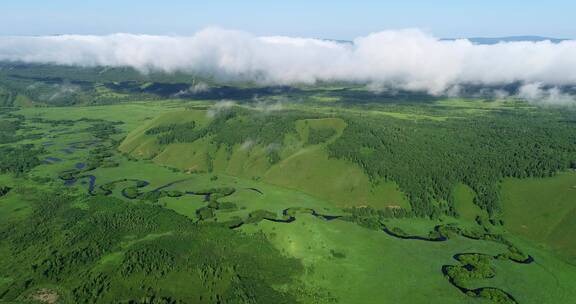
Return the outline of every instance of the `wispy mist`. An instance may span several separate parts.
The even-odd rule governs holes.
[[[190,36],[160,36],[121,34],[102,36],[84,36],[72,35],[33,37],[0,37],[0,60],[87,66],[130,66],[144,72],[154,70],[169,72],[182,71],[273,84],[313,83],[317,81],[346,81],[370,83],[374,88],[385,89],[422,90],[432,94],[444,94],[463,84],[494,86],[515,83],[528,85],[521,93],[527,96],[539,96],[529,92],[530,86],[537,86],[542,97],[552,96],[555,92],[542,93],[542,86],[560,86],[576,84],[576,41],[550,42],[511,42],[492,45],[476,45],[467,40],[445,41],[419,30],[384,31],[357,38],[350,44],[315,39],[284,37],[258,37],[245,32],[217,29],[207,29]]]

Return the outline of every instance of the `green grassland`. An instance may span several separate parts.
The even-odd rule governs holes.
[[[10,163],[0,175],[0,185],[12,188],[0,201],[0,302],[27,302],[43,289],[58,295],[59,303],[423,303],[500,303],[463,293],[441,272],[445,265],[457,265],[454,254],[477,253],[493,256],[509,254],[513,247],[535,260],[524,265],[505,257],[490,259],[488,267],[497,273],[493,278],[470,278],[460,282],[468,288],[494,287],[513,296],[517,303],[568,303],[576,297],[574,224],[576,175],[568,168],[575,151],[567,142],[575,137],[568,123],[557,122],[571,114],[551,109],[541,111],[512,101],[502,103],[446,99],[435,103],[343,106],[344,97],[335,98],[329,90],[308,103],[284,104],[280,111],[266,111],[249,104],[223,108],[204,101],[166,100],[91,106],[25,108],[1,113],[2,120],[19,121],[15,138],[0,146],[13,148],[26,144],[42,147],[31,164]],[[520,161],[511,156],[522,151],[481,140],[488,133],[499,141],[527,121],[552,122],[548,128],[564,138],[543,138],[528,125],[513,135],[530,133],[524,139],[541,146],[532,156],[543,166],[534,172],[531,160]],[[457,227],[495,238],[475,239],[454,233],[441,241],[430,241],[438,225]],[[473,165],[457,167],[446,158],[465,164],[462,155],[476,156],[466,148],[475,142],[496,147],[484,158],[475,159]],[[479,198],[493,186],[497,189],[492,205],[483,205]],[[495,179],[496,184],[473,180],[483,173]],[[385,233],[383,228],[400,230],[407,239]],[[559,157],[545,148],[556,146],[565,150]],[[503,134],[499,136],[481,128],[483,122]],[[504,155],[504,162],[518,168],[499,167],[500,161],[495,155]],[[415,192],[415,185],[425,185],[425,192]],[[378,138],[378,145],[362,140]],[[550,167],[541,160],[550,155]],[[415,182],[406,176],[423,177]],[[66,186],[64,179],[76,181]],[[100,94],[113,94],[101,88]],[[341,145],[348,140],[350,149]]]
[[[478,206],[474,204],[474,191],[467,186],[463,184],[458,184],[454,189],[454,197],[456,204],[456,209],[459,215],[462,219],[470,222],[474,221],[477,216],[486,214]]]
[[[576,173],[572,171],[559,174],[551,178],[541,179],[508,179],[503,182],[503,202],[505,218],[505,225],[510,231],[522,236],[547,245],[556,252],[570,259],[571,264],[576,264],[576,244],[572,237],[576,231],[576,224],[574,220],[576,209]]]

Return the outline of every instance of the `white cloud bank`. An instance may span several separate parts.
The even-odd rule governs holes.
[[[542,84],[538,83],[534,83],[532,84],[528,84],[521,86],[518,93],[515,97],[523,99],[533,103],[536,103],[544,105],[571,105],[576,104],[576,96],[564,93],[557,87],[545,88]]]
[[[263,83],[276,84],[313,83],[317,81],[347,81],[373,83],[377,86],[413,90],[424,90],[433,94],[445,93],[461,84],[499,85],[517,82],[529,85],[563,86],[576,84],[576,41],[566,41],[556,44],[549,42],[512,42],[493,45],[476,45],[466,40],[444,41],[419,30],[384,31],[357,38],[350,44],[314,39],[283,37],[258,37],[245,32],[217,29],[205,29],[192,36],[160,36],[121,34],[102,36],[86,36],[72,35],[33,37],[0,37],[0,60],[87,66],[130,66],[142,71],[156,70],[170,72],[179,71],[201,73],[217,76],[259,81]],[[530,96],[529,87],[523,92]]]

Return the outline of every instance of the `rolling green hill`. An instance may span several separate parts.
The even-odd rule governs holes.
[[[151,158],[154,162],[187,171],[213,172],[260,180],[287,188],[299,190],[329,201],[340,207],[363,206],[371,206],[379,208],[392,207],[410,208],[407,199],[399,190],[393,181],[377,183],[372,182],[364,172],[354,164],[346,161],[329,158],[326,147],[340,137],[346,126],[344,120],[337,118],[296,119],[292,130],[276,142],[267,144],[257,142],[257,137],[230,146],[219,146],[214,143],[211,137],[201,138],[191,143],[173,143],[166,145],[159,144],[155,136],[146,134],[147,130],[176,121],[180,122],[197,121],[200,127],[206,125],[210,119],[206,110],[188,110],[165,114],[129,134],[119,147],[121,151],[136,157]],[[278,154],[279,160],[272,164],[269,158],[271,153]],[[322,131],[328,132],[324,137]]]
[[[576,222],[573,218],[576,214],[576,173],[572,171],[559,174],[551,178],[539,179],[535,178],[529,179],[506,179],[502,186],[505,221],[505,227],[514,233],[550,246],[553,250],[568,258],[572,264],[576,264],[576,244],[572,237],[576,232]]]

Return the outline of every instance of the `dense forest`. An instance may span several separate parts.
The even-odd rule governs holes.
[[[546,177],[568,168],[576,157],[576,129],[571,125],[558,120],[555,116],[538,113],[518,111],[514,113],[504,111],[488,116],[475,116],[464,119],[451,119],[441,122],[428,120],[414,121],[381,117],[377,118],[365,117],[361,119],[351,117],[347,119],[348,126],[341,137],[328,147],[331,157],[346,159],[356,163],[375,181],[381,178],[395,181],[408,196],[414,213],[419,216],[438,215],[438,207],[440,203],[448,204],[450,214],[455,215],[452,192],[457,183],[462,183],[471,187],[476,193],[475,203],[493,215],[499,214],[499,183],[503,177]]]
[[[38,156],[43,153],[42,149],[38,149],[31,145],[21,145],[16,147],[2,146],[0,148],[0,173],[8,173],[17,175],[25,173],[41,163],[41,162]]]
[[[23,292],[38,286],[58,285],[60,295],[74,303],[186,303],[192,302],[227,303],[291,303],[295,301],[292,294],[278,291],[271,286],[290,282],[303,268],[297,260],[284,257],[261,234],[245,235],[218,225],[208,224],[195,224],[187,218],[161,207],[147,204],[131,204],[109,197],[86,197],[19,187],[13,190],[22,198],[33,206],[33,214],[23,220],[0,223],[0,237],[3,241],[0,245],[0,272],[12,274],[13,282],[0,289],[0,300],[13,301]],[[164,285],[173,283],[175,278],[183,288],[178,292]]]

